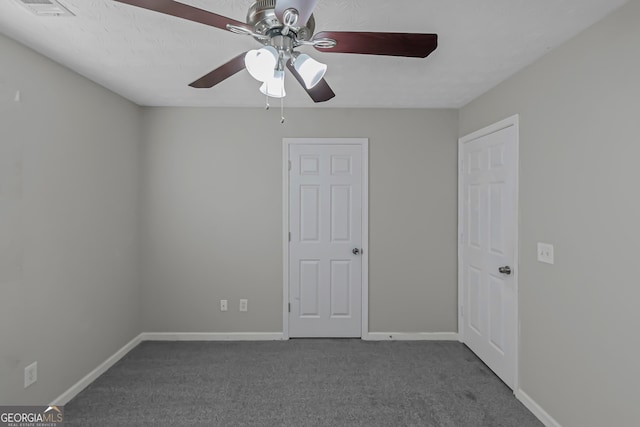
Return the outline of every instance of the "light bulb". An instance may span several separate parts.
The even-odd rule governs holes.
[[[250,50],[245,56],[245,66],[252,77],[259,81],[263,82],[271,78],[277,65],[278,57],[278,52],[273,46],[266,46],[257,50]]]
[[[275,70],[272,74],[271,78],[267,79],[260,88],[260,91],[264,94],[270,97],[277,98],[282,98],[286,96],[286,93],[284,87],[284,71]]]
[[[301,54],[294,60],[294,67],[298,73],[302,78],[306,88],[309,89],[313,88],[316,84],[320,82],[325,74],[328,66],[315,60],[306,54]]]

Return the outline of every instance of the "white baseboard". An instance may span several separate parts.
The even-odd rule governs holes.
[[[130,351],[143,341],[264,341],[287,340],[282,332],[256,333],[194,333],[184,332],[180,333],[174,332],[143,332],[128,343],[50,403],[50,405],[62,406],[66,404],[122,358]],[[363,340],[380,341],[386,340],[425,341],[458,341],[458,333],[407,333],[371,332],[362,337]],[[519,399],[537,416],[536,410],[532,409],[519,396]],[[532,404],[539,408],[523,391],[522,393]],[[547,425],[555,427],[561,427],[557,423]],[[540,408],[541,413],[547,413]],[[547,414],[548,419],[553,419]]]
[[[50,405],[62,406],[66,404],[111,367],[141,342],[141,334],[134,338],[124,346],[93,370],[54,400]]]
[[[51,402],[50,405],[62,406],[66,404],[89,385],[143,341],[262,341],[285,340],[284,334],[279,332],[268,333],[169,333],[148,332],[138,335],[88,374]],[[361,338],[364,340],[377,341],[403,340],[408,341],[459,341],[459,333],[404,333],[382,332],[370,332]],[[563,427],[527,394],[519,388],[515,393],[516,398],[528,409],[547,427]]]
[[[145,332],[137,336],[93,370],[50,403],[50,405],[55,405],[62,406],[66,404],[89,385],[116,363],[130,351],[143,341],[261,341],[284,340],[283,333],[177,333],[153,333]]]
[[[459,339],[458,333],[448,332],[426,333],[427,332],[409,333],[383,332],[370,332],[361,338],[364,340],[377,341],[395,341],[393,340],[402,341],[458,341]]]
[[[516,398],[528,409],[547,427],[561,427],[561,425],[550,415],[536,402],[528,395],[522,390],[518,389],[515,393]]]
[[[146,332],[141,334],[141,341],[263,341],[284,340],[284,336],[282,332],[259,333],[198,333],[184,332],[180,333],[168,332]]]

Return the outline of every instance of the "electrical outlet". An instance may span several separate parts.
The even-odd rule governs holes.
[[[543,263],[554,264],[554,248],[552,244],[538,242],[537,247],[537,257],[538,261]]]
[[[224,299],[223,299],[221,300],[220,301],[220,311],[227,311],[228,309],[228,300]]]
[[[24,369],[24,388],[26,388],[31,385],[37,381],[37,362],[34,362],[28,366]]]
[[[239,311],[244,312],[248,311],[248,300],[246,299],[240,299],[239,310]]]

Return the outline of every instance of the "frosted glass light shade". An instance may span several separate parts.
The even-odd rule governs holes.
[[[276,68],[278,59],[278,52],[273,46],[266,46],[257,50],[250,50],[245,56],[245,66],[252,77],[259,81],[265,82],[273,76],[274,69]]]
[[[260,88],[260,91],[264,94],[270,97],[277,98],[282,98],[286,96],[286,93],[284,87],[284,71],[280,71],[276,70],[268,80],[266,80]]]
[[[311,89],[322,79],[325,74],[328,66],[315,60],[306,54],[300,54],[295,60],[294,67],[298,73],[302,78],[307,89]]]

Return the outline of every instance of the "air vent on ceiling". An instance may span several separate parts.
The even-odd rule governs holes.
[[[15,0],[20,4],[24,6],[33,13],[39,16],[75,16],[71,11],[64,6],[57,0]]]

